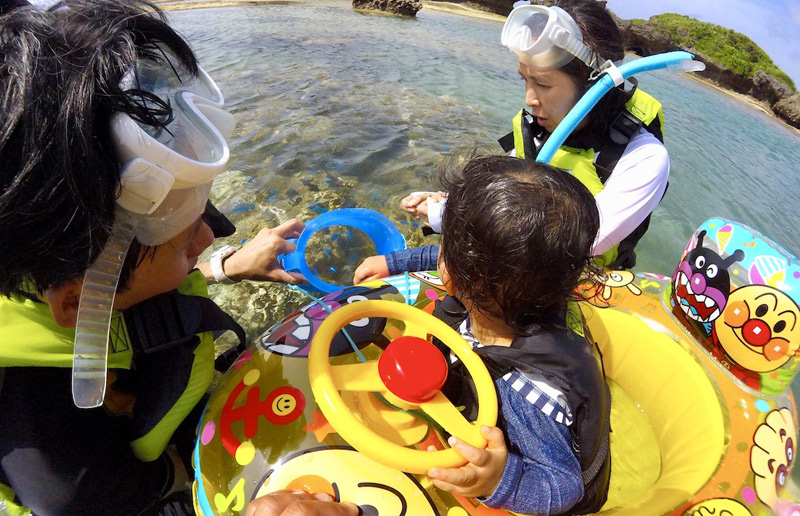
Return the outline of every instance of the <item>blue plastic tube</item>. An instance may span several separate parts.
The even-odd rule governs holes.
[[[536,161],[549,164],[556,151],[603,96],[615,86],[612,78],[606,72],[597,81],[583,96],[569,112],[556,128],[544,144],[537,157]],[[691,66],[693,54],[683,51],[674,51],[637,59],[620,65],[618,69],[625,79],[638,73],[667,68],[675,68],[679,71],[690,71],[704,68]]]

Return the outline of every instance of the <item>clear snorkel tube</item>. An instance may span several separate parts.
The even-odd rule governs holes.
[[[82,409],[101,406],[106,392],[109,334],[115,296],[123,263],[133,238],[145,245],[158,245],[175,237],[203,213],[212,181],[224,168],[229,158],[228,140],[235,126],[235,117],[223,109],[224,99],[218,87],[205,71],[198,69],[198,75],[185,83],[175,74],[181,67],[168,53],[164,52],[166,62],[142,61],[121,80],[122,89],[141,89],[155,94],[172,108],[174,119],[165,127],[159,128],[141,125],[126,114],[116,113],[112,118],[111,128],[121,169],[121,186],[112,234],[97,259],[86,272],[80,299],[76,326],[72,373],[72,391],[74,404]]]
[[[72,391],[74,404],[80,408],[90,408],[102,405],[105,395],[107,376],[108,342],[112,310],[122,266],[139,224],[139,218],[124,210],[117,210],[111,235],[99,256],[86,272],[80,298],[75,334],[72,373]]]

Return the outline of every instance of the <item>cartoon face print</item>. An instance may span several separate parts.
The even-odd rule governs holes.
[[[751,467],[755,475],[755,483],[754,487],[759,500],[773,508],[778,500],[779,493],[788,480],[789,473],[793,464],[796,451],[796,445],[795,441],[796,431],[791,412],[788,408],[781,408],[768,413],[764,423],[757,428],[753,439],[754,443],[750,453]]]
[[[414,277],[422,281],[437,287],[443,287],[443,284],[439,276],[438,272],[434,271],[427,272],[416,272],[410,273],[412,277]]]
[[[303,357],[307,357],[310,344],[317,330],[329,313],[323,306],[315,302],[307,305],[287,319],[271,332],[261,338],[261,345],[267,350],[276,354]],[[344,305],[368,299],[387,299],[403,301],[402,295],[391,285],[384,284],[378,287],[354,287],[325,296],[322,300],[331,312]],[[385,326],[386,320],[382,318],[364,318],[352,322],[345,327],[347,334],[360,349],[375,340],[382,342],[385,340],[381,335]],[[330,357],[352,352],[352,347],[347,337],[343,332],[339,332],[332,341]]]
[[[752,516],[748,508],[736,500],[724,498],[712,498],[696,504],[684,512],[682,516]]]
[[[718,318],[724,309],[730,289],[730,277],[727,269],[734,263],[744,258],[744,254],[740,249],[724,259],[712,250],[701,246],[707,231],[703,230],[698,234],[696,246],[690,251],[679,265],[672,278],[674,295],[679,306],[687,317],[700,323],[708,323]]]
[[[732,292],[721,318],[714,323],[714,339],[737,364],[752,371],[762,372],[776,370],[794,356],[800,346],[800,310],[795,302],[782,291],[765,285],[747,285]]]
[[[629,291],[635,295],[641,295],[641,290],[633,284],[635,277],[634,273],[627,271],[609,271],[602,279],[603,287],[602,298],[606,300],[610,299],[612,295],[612,288],[618,288],[627,287]]]
[[[426,492],[412,476],[374,462],[353,449],[347,448],[336,449],[323,448],[314,450],[307,450],[283,462],[279,468],[269,472],[255,491],[254,498],[282,489],[298,490],[327,493],[337,501],[348,501],[358,505],[361,513],[367,516],[435,516],[439,514]]]
[[[245,374],[244,379],[230,392],[220,414],[220,437],[225,448],[233,457],[237,456],[237,452],[244,441],[240,441],[234,428],[239,422],[243,422],[243,434],[247,441],[254,437],[263,423],[262,418],[272,425],[285,425],[293,422],[301,416],[306,405],[305,396],[301,390],[287,385],[276,388],[264,395],[258,382],[261,375],[259,369],[252,369]]]

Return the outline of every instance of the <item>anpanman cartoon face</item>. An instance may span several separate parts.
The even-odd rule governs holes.
[[[771,507],[775,506],[780,492],[788,480],[789,474],[794,462],[796,451],[795,435],[796,431],[791,412],[788,408],[781,408],[768,413],[764,423],[757,428],[753,439],[754,443],[751,449],[751,467],[755,475],[754,485],[757,496],[762,502]]]
[[[741,366],[752,371],[763,372],[775,370],[783,365],[794,356],[800,346],[800,310],[794,300],[780,290],[764,285],[747,285],[732,292],[721,318],[714,323],[714,337],[729,357]]]

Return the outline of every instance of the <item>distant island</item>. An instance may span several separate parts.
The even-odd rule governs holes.
[[[615,19],[624,37],[627,50],[643,56],[675,50],[685,50],[695,54],[696,58],[706,64],[707,69],[698,75],[726,89],[752,97],[790,125],[800,129],[800,96],[792,79],[776,65],[761,48],[746,36],[733,30],[678,14],[668,13],[654,16],[647,20],[636,19],[630,20]]]

